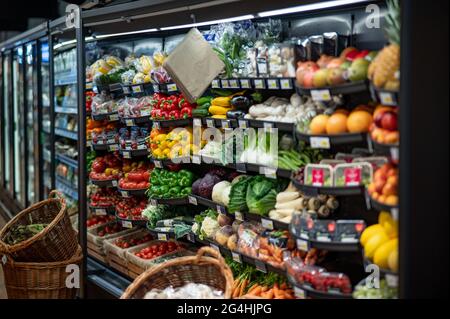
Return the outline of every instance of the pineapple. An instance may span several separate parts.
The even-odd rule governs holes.
[[[399,80],[400,58],[400,6],[398,0],[387,0],[388,12],[386,19],[387,26],[385,30],[387,34],[390,44],[380,51],[369,67],[368,72],[368,76],[375,86],[376,87],[394,90],[398,90],[400,84]]]

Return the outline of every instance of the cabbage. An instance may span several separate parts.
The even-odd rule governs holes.
[[[246,198],[246,202],[249,212],[257,215],[267,216],[270,211],[275,208],[276,201],[276,197],[278,192],[285,188],[286,181],[282,180],[279,181],[273,180],[259,175],[252,178],[248,185],[247,189]]]
[[[237,211],[242,212],[247,210],[246,196],[247,188],[248,184],[252,177],[246,176],[239,177],[239,181],[232,184],[229,196],[228,209],[232,214]]]

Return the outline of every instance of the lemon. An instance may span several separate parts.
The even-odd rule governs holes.
[[[372,259],[378,247],[389,241],[389,237],[387,236],[385,232],[378,232],[369,239],[364,247],[365,251],[365,255],[367,258]]]
[[[392,223],[393,221],[391,214],[389,212],[381,211],[378,217],[378,224],[382,225],[383,227],[386,222]]]
[[[375,224],[368,227],[364,230],[360,238],[361,245],[364,246],[365,246],[368,240],[374,235],[379,232],[384,232],[384,228],[379,224]]]
[[[390,268],[388,262],[388,260],[392,252],[397,249],[398,243],[398,239],[392,239],[377,248],[374,255],[373,262],[381,268],[386,269]]]
[[[395,272],[398,272],[398,247],[395,248],[390,254],[388,258],[388,265],[389,269],[390,269]]]

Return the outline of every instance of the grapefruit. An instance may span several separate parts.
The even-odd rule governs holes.
[[[350,133],[359,133],[368,132],[373,120],[372,115],[369,113],[365,111],[361,110],[362,111],[358,111],[352,112],[348,118],[347,123],[347,128]]]
[[[310,130],[311,134],[316,135],[325,134],[326,132],[326,128],[329,117],[328,115],[323,114],[315,117],[313,119],[310,124]]]
[[[342,134],[347,132],[347,117],[345,114],[337,113],[338,114],[333,114],[329,119],[327,123],[326,130],[327,134],[331,135]]]

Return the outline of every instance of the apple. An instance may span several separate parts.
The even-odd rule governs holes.
[[[315,72],[311,71],[307,71],[303,77],[303,86],[306,88],[312,88],[314,85],[313,81]]]
[[[361,58],[365,58],[370,52],[369,50],[364,50],[360,51],[356,56],[355,59]]]
[[[388,111],[383,113],[381,121],[381,127],[387,130],[392,131],[397,131],[398,129],[397,113],[390,111]]]

